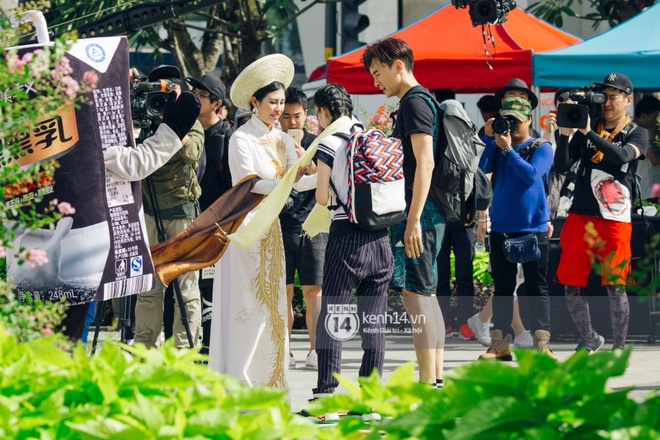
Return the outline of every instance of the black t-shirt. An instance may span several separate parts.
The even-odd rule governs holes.
[[[301,230],[302,225],[313,208],[316,202],[315,197],[315,189],[299,193],[303,200],[301,207],[293,214],[288,214],[282,213],[280,216],[281,227],[283,232],[295,232]],[[301,145],[306,151],[316,138],[316,136],[304,130],[304,135],[301,141]]]
[[[578,214],[593,216],[617,221],[630,222],[631,198],[636,173],[637,159],[623,165],[618,165],[604,157],[598,164],[592,160],[596,151],[585,135],[578,131],[571,140],[569,146],[569,153],[572,164],[580,157],[581,163],[577,176],[573,202],[569,211]],[[648,141],[648,131],[636,125],[623,130],[615,136],[612,142],[620,147],[627,144],[635,145],[644,155]]]
[[[205,137],[205,141],[204,145],[206,160],[206,167],[200,183],[202,193],[199,199],[200,207],[203,212],[206,209],[225,192],[232,187],[231,177],[229,169],[228,158],[228,141],[234,130],[229,122],[221,120],[204,131]]]
[[[410,206],[417,162],[413,152],[410,136],[414,134],[422,133],[433,136],[435,121],[434,113],[429,104],[423,97],[419,96],[406,97],[407,95],[422,90],[428,93],[427,89],[418,86],[410,89],[402,98],[397,111],[396,122],[394,127],[392,136],[402,140],[404,151],[404,158],[403,167],[406,189],[406,204]]]

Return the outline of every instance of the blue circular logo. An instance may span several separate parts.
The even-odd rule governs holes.
[[[142,258],[138,256],[131,259],[131,269],[134,271],[139,271],[142,267]]]
[[[104,61],[106,57],[105,51],[104,51],[103,47],[95,43],[91,43],[86,46],[85,51],[87,56],[91,61],[96,63],[100,63]]]

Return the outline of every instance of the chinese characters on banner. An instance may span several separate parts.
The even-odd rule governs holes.
[[[74,79],[81,81],[84,72],[95,71],[99,78],[95,89],[85,94],[85,102],[76,110],[72,104],[62,106],[55,115],[46,115],[31,128],[30,132],[17,134],[11,142],[18,142],[20,148],[12,155],[4,148],[0,160],[1,166],[25,166],[55,158],[60,165],[51,178],[44,174],[34,181],[3,184],[4,201],[9,207],[27,210],[35,208],[40,212],[54,200],[70,203],[76,212],[58,221],[54,229],[18,231],[13,249],[7,252],[8,281],[16,286],[15,291],[22,299],[28,295],[45,300],[67,299],[70,304],[121,297],[149,290],[154,284],[154,273],[145,231],[139,182],[116,181],[106,174],[102,154],[104,149],[114,145],[132,147],[133,139],[128,80],[129,64],[128,42],[124,36],[79,40],[67,53]],[[21,248],[46,251],[48,262],[41,266],[19,265],[13,254]],[[39,94],[39,83],[37,79],[33,84],[22,85]],[[22,49],[22,53],[40,48],[36,46]],[[5,90],[2,99],[11,99]]]

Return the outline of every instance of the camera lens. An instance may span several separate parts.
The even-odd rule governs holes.
[[[497,6],[494,0],[478,0],[470,4],[470,9],[469,13],[473,24],[483,24],[496,21],[498,16],[497,11]]]
[[[501,117],[497,117],[493,120],[492,125],[492,129],[494,133],[502,135],[509,131],[509,121],[506,119]]]
[[[576,124],[580,125],[579,124],[581,120],[582,122],[583,116],[584,118],[583,113],[580,108],[576,106],[577,107],[572,107],[568,109],[565,114],[565,118],[567,122],[569,122],[572,126]]]
[[[156,97],[150,101],[150,102],[151,111],[161,113],[165,105],[166,100],[162,97],[158,96]]]
[[[167,101],[168,94],[163,92],[151,92],[147,95],[147,99],[146,106],[147,114],[151,117],[157,117],[163,115],[165,105]]]

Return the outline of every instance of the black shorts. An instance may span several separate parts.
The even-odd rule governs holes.
[[[294,284],[295,274],[297,269],[301,286],[321,286],[323,283],[323,270],[328,234],[322,233],[317,235],[311,239],[304,237],[298,229],[297,231],[287,232],[282,232],[286,266],[286,285]]]

